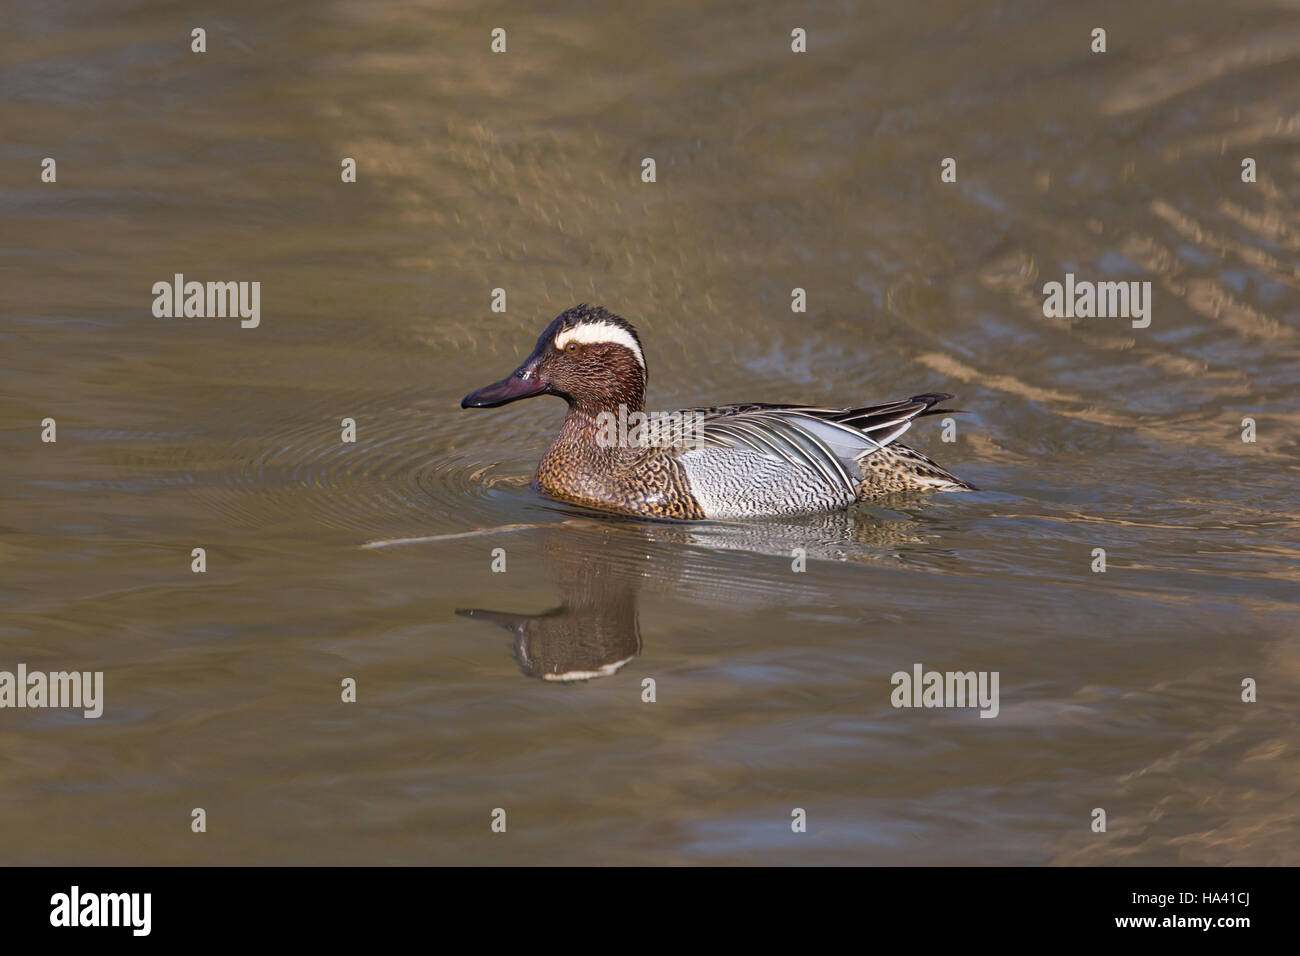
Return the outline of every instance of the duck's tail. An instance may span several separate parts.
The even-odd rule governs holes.
[[[896,441],[859,460],[864,476],[858,488],[858,499],[863,500],[900,492],[917,490],[932,491],[976,491],[976,487],[952,474],[925,455],[906,445]]]

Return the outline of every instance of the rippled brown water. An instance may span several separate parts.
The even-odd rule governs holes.
[[[229,4],[196,20],[156,2],[95,7],[18,4],[4,25],[0,79],[0,444],[0,668],[104,670],[106,711],[97,722],[63,711],[0,711],[0,856],[9,863],[834,862],[909,863],[1297,863],[1297,464],[1300,460],[1300,12],[1289,2],[832,4],[607,8],[341,3]],[[652,407],[749,400],[853,403],[946,389],[968,410],[951,445],[929,418],[908,439],[984,490],[784,524],[677,526],[603,520],[557,508],[526,486],[562,411],[553,399],[463,413],[458,398],[515,367],[547,319],[578,301],[600,302],[637,323],[648,350]],[[1000,672],[1001,714],[891,708],[890,675],[914,665]],[[173,275],[262,282],[262,321],[153,318],[150,286]],[[1152,321],[1045,319],[1040,288],[1065,276],[1152,281]],[[559,669],[610,673],[579,684],[538,679]],[[508,54],[487,52],[493,26],[508,29]],[[793,26],[809,30],[809,53],[788,52]],[[341,157],[358,159],[358,183],[339,183]],[[1088,51],[1093,26],[1108,29],[1109,53]],[[58,184],[39,183],[42,157],[57,158]],[[958,183],[939,182],[939,160],[957,158]],[[208,834],[189,832],[192,807],[208,810]],[[209,52],[189,53],[189,29],[202,25]],[[359,702],[339,702],[341,678],[358,680]],[[809,290],[806,316],[788,308],[794,286]],[[191,548],[207,548],[207,574],[190,573]],[[1258,703],[1239,701],[1243,676],[1259,681]],[[809,833],[791,833],[791,808],[808,810]],[[791,573],[791,548],[808,548],[808,572]],[[657,158],[658,182],[639,182],[643,156]],[[1108,810],[1108,833],[1089,832],[1092,808]],[[493,808],[508,810],[508,834],[489,832]],[[339,442],[341,418],[359,423],[356,444]],[[1243,156],[1257,160],[1258,183],[1239,181]],[[44,417],[58,420],[57,444],[39,441]],[[507,289],[508,312],[488,311],[494,287]]]

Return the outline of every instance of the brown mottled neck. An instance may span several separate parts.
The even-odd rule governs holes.
[[[591,395],[581,400],[570,399],[568,411],[556,440],[600,447],[597,437],[603,426],[605,415],[611,416],[616,429],[621,416],[625,418],[629,413],[644,411],[645,405],[643,387],[638,382],[636,388],[629,388],[615,395],[607,394],[595,401]]]
[[[616,416],[645,410],[644,392],[638,389],[612,398],[596,401],[587,400],[583,401],[569,400],[568,417],[580,416],[594,420],[606,413]]]
[[[638,368],[635,375],[598,376],[584,383],[582,388],[573,390],[574,394],[562,394],[568,404],[568,412],[551,448],[551,454],[569,457],[570,466],[577,466],[581,460],[589,467],[601,462],[607,467],[634,454],[630,449],[611,446],[598,438],[603,428],[608,436],[609,425],[603,416],[611,416],[616,430],[621,416],[645,410],[644,377]],[[564,448],[571,449],[566,455]]]

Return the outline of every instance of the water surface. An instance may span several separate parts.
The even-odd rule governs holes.
[[[1293,4],[953,2],[639,6],[325,3],[226,3],[219,14],[145,1],[97,5],[15,4],[0,33],[0,457],[0,668],[104,670],[107,701],[98,722],[63,711],[0,711],[0,859],[12,863],[1300,863],[1296,478],[1300,476],[1300,18]],[[459,397],[513,369],[549,318],[582,300],[602,304],[637,324],[647,349],[652,408],[751,400],[854,404],[942,389],[959,396],[955,442],[925,418],[907,439],[983,489],[785,523],[685,526],[602,519],[556,507],[527,486],[563,409],[554,398],[462,412]],[[1041,288],[1065,276],[1152,282],[1152,324],[1044,318]],[[893,709],[889,675],[913,667],[1000,673],[1001,712]],[[262,321],[154,318],[151,285],[178,272],[198,280],[260,280]],[[208,53],[188,52],[193,26],[207,27]],[[808,29],[809,53],[789,52],[792,27]],[[508,54],[488,52],[494,26],[508,29]],[[44,156],[57,158],[57,184],[38,181]],[[358,182],[340,183],[341,158],[357,159]],[[207,810],[208,833],[190,833],[191,808]],[[940,183],[942,158],[957,158],[958,182]],[[1259,681],[1258,703],[1241,703],[1242,678]],[[1088,49],[1096,25],[1108,29],[1108,53]],[[790,312],[793,287],[807,289],[808,313]],[[808,833],[791,833],[792,808],[808,811]],[[58,443],[39,441],[44,417],[57,419]],[[358,681],[358,703],[339,701],[344,677]],[[192,548],[207,549],[207,573],[190,572]],[[506,835],[488,829],[495,807],[508,810]],[[1094,807],[1108,811],[1108,833],[1089,830]],[[657,159],[657,183],[639,181],[645,156]],[[1257,160],[1258,182],[1240,182],[1244,156]],[[357,442],[340,442],[341,419],[357,421]]]

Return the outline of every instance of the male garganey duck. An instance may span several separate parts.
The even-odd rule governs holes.
[[[860,501],[909,490],[961,491],[974,489],[922,454],[896,441],[916,418],[941,412],[933,406],[953,396],[932,392],[889,403],[848,408],[752,403],[686,410],[644,423],[646,365],[639,337],[630,323],[603,308],[581,305],[559,315],[541,334],[532,353],[510,376],[465,396],[461,408],[498,406],[547,392],[564,398],[569,408],[558,435],[539,464],[535,484],[545,493],[559,500],[626,515],[687,520],[805,514],[846,508]]]

